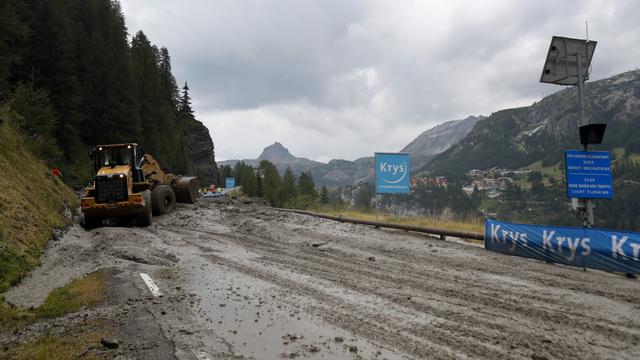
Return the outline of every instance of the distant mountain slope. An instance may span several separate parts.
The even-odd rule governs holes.
[[[547,97],[527,107],[499,111],[486,118],[479,121],[470,133],[459,142],[446,151],[432,159],[427,166],[434,174],[458,176],[471,169],[487,169],[495,166],[503,168],[519,168],[541,160],[547,165],[557,164],[562,161],[564,149],[579,148],[577,88],[567,88]],[[640,152],[640,70],[635,70],[597,81],[586,83],[586,116],[589,121],[608,123],[608,128],[601,149],[624,148],[628,154]]]
[[[321,166],[317,166],[311,169],[311,173],[317,186],[323,185],[332,188],[347,186],[351,186],[363,181],[373,181],[374,177],[374,157],[363,157],[354,161],[340,160],[332,160],[327,164]]]
[[[434,156],[445,151],[464,137],[470,132],[478,121],[485,118],[484,116],[470,116],[465,119],[449,121],[425,131],[400,151],[407,152],[411,154],[411,165],[412,169],[420,169]]]
[[[276,166],[280,173],[283,173],[289,166],[296,175],[304,171],[308,171],[312,168],[318,166],[325,165],[324,163],[313,161],[306,158],[300,158],[293,156],[280,142],[275,142],[275,143],[263,149],[263,151],[257,159],[231,160],[221,161],[217,164],[221,166],[228,165],[232,167],[237,163],[241,161],[256,168],[262,160],[268,160]]]
[[[331,188],[355,185],[362,181],[374,181],[374,157],[364,157],[353,161],[337,159],[332,160],[325,164],[304,158],[295,157],[280,142],[276,142],[265,148],[257,159],[232,160],[217,162],[221,166],[228,165],[232,167],[240,161],[257,168],[261,160],[267,160],[273,163],[281,173],[289,166],[296,175],[303,171],[310,171],[317,186],[325,185]],[[474,125],[484,117],[469,116],[468,119],[449,121],[423,132],[401,151],[411,153],[412,169],[416,170],[423,166],[434,156],[444,151],[461,139],[472,129]]]

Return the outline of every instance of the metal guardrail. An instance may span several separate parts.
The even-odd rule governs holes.
[[[463,231],[459,231],[447,229],[426,227],[418,226],[397,224],[382,222],[364,220],[323,214],[300,210],[289,209],[273,208],[273,209],[292,212],[336,221],[356,224],[367,225],[376,227],[396,229],[401,230],[437,235],[442,239],[447,236],[468,239],[484,241],[485,235],[481,233]]]

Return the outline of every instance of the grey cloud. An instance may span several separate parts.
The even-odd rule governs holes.
[[[537,83],[551,35],[584,37],[584,20],[589,20],[591,37],[599,41],[593,68],[592,80],[638,67],[640,27],[637,17],[640,12],[640,2],[631,0],[613,1],[485,1],[481,2],[369,1],[239,1],[186,1],[179,4],[168,0],[123,0],[122,4],[131,32],[143,28],[154,42],[170,48],[178,81],[189,80],[197,112],[226,119],[225,125],[233,123],[232,116],[243,119],[261,109],[279,129],[254,135],[256,139],[280,136],[285,145],[298,141],[296,133],[311,137],[301,147],[307,157],[325,156],[323,147],[331,136],[341,138],[334,143],[345,158],[369,155],[371,147],[400,148],[417,136],[416,128],[426,129],[444,121],[474,114],[486,114],[507,106],[524,105],[560,88]],[[239,145],[247,158],[261,151],[255,143]],[[214,134],[231,130],[212,118],[207,121]],[[213,139],[224,148],[226,139]],[[392,128],[394,135],[380,138]]]

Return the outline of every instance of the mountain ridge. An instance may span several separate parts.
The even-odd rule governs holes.
[[[456,177],[471,169],[486,169],[494,167],[517,169],[541,160],[547,166],[561,163],[565,149],[580,149],[578,130],[578,111],[577,88],[565,88],[525,107],[500,110],[479,121],[470,133],[450,148],[433,158],[423,169],[428,170],[435,174]],[[623,148],[630,152],[640,152],[640,144],[637,140],[640,133],[637,125],[640,121],[640,70],[633,70],[595,81],[586,84],[585,99],[587,121],[609,124],[602,144],[592,148],[610,150],[614,148]]]
[[[333,159],[326,163],[311,160],[306,158],[296,157],[280,142],[276,141],[271,145],[265,147],[257,159],[229,160],[217,162],[219,166],[234,166],[241,161],[250,166],[257,167],[262,160],[267,160],[273,163],[281,174],[289,167],[297,176],[303,171],[310,172],[317,186],[324,185],[331,187],[351,186],[363,181],[372,181],[374,177],[374,156],[360,158],[353,160]],[[417,169],[423,166],[430,159],[437,154],[445,150],[468,133],[483,116],[470,116],[464,119],[448,121],[430,128],[419,135],[400,151],[411,153],[412,169]]]

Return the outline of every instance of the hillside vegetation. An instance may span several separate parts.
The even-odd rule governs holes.
[[[435,174],[458,178],[463,177],[465,172],[474,169],[488,169],[492,167],[517,169],[528,166],[540,160],[543,166],[556,165],[564,162],[564,149],[581,149],[578,132],[578,110],[577,89],[567,88],[551,95],[527,107],[497,111],[490,116],[481,120],[466,137],[446,151],[435,157],[425,168]],[[635,70],[604,79],[588,83],[585,88],[586,118],[591,122],[605,123],[608,125],[603,144],[593,148],[600,150],[624,149],[623,154],[639,153],[640,119],[640,70]]]
[[[15,284],[39,263],[39,257],[47,241],[52,236],[52,228],[62,228],[71,221],[64,213],[64,209],[75,209],[77,205],[77,198],[61,180],[51,176],[51,170],[32,152],[37,144],[31,139],[26,138],[11,126],[6,110],[0,110],[0,190],[0,251],[0,292]]]
[[[215,178],[215,162],[203,159],[202,166],[214,169],[199,169],[195,163],[186,138],[199,136],[189,133],[195,129],[210,141],[203,142],[213,160],[213,147],[207,130],[193,125],[196,121],[190,102],[189,89],[185,82],[181,93],[171,70],[171,58],[167,49],[155,46],[141,30],[128,39],[128,30],[118,2],[109,0],[5,0],[0,7],[0,103],[10,103],[27,120],[21,127],[31,136],[37,137],[47,144],[46,161],[62,168],[67,184],[84,185],[91,175],[90,166],[86,156],[91,145],[107,143],[138,142],[157,158],[162,165],[177,172],[194,174],[200,172]],[[49,109],[41,121],[35,122],[24,112],[39,111],[41,105]]]
[[[433,175],[444,175],[451,180],[469,183],[466,173],[473,169],[487,170],[492,168],[530,170],[531,174],[520,178],[508,186],[499,199],[482,199],[477,208],[488,214],[494,214],[501,219],[531,223],[547,223],[559,225],[579,225],[577,218],[569,212],[564,171],[564,149],[579,149],[577,89],[567,88],[549,96],[527,107],[499,111],[478,122],[471,132],[458,143],[432,160],[425,168]],[[631,230],[640,230],[640,162],[638,158],[640,145],[640,70],[634,70],[589,83],[586,87],[586,117],[591,122],[607,123],[607,129],[602,145],[589,147],[594,150],[608,150],[612,152],[613,160],[614,197],[610,200],[597,200],[596,223],[598,227]]]

